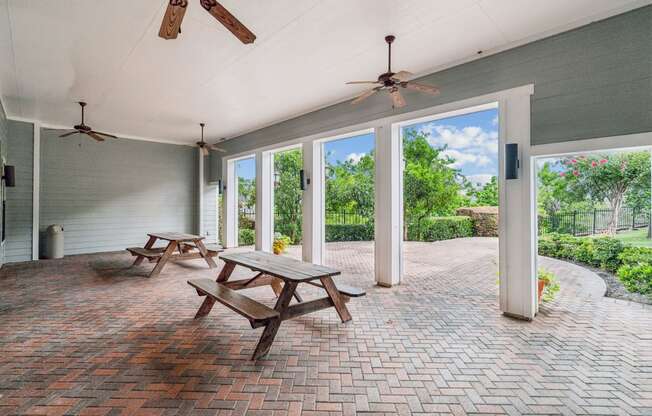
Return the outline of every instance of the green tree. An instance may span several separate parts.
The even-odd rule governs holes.
[[[465,199],[462,192],[463,178],[459,171],[450,166],[455,162],[452,158],[441,155],[445,148],[437,148],[430,145],[425,134],[410,129],[405,132],[403,140],[403,146],[405,163],[404,174],[404,237],[407,238],[407,224],[419,224],[423,218],[434,215],[440,216],[453,214],[456,208],[461,207],[461,202]]]
[[[238,177],[238,205],[240,210],[251,210],[255,209],[256,199],[255,183],[255,179],[247,179],[242,177]]]
[[[375,161],[373,152],[361,157],[359,161],[347,160],[328,165],[326,169],[326,210],[332,212],[340,212],[344,211],[355,212],[369,218],[373,218],[374,212],[374,185]]]
[[[590,200],[598,202],[602,201],[606,202],[611,211],[607,229],[609,234],[614,235],[617,229],[619,215],[628,193],[650,188],[650,152],[635,152],[586,156],[574,158],[565,158],[562,162],[563,169],[560,176],[564,178],[569,192],[584,195]]]
[[[300,171],[302,168],[302,153],[300,149],[276,153],[274,156],[274,170],[275,174],[274,195],[275,223],[275,231],[289,237],[292,244],[299,244],[301,241],[302,229],[302,192],[300,188]]]
[[[483,186],[479,189],[474,190],[473,194],[474,202],[473,200],[474,205],[479,206],[499,206],[499,199],[497,178],[496,176],[492,176],[489,182],[488,182]]]

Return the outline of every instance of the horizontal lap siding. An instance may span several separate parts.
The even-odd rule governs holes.
[[[412,111],[482,95],[531,83],[536,84],[532,102],[532,144],[539,144],[652,131],[652,5],[535,42],[422,77],[420,81],[440,86],[442,93],[436,98],[410,91],[404,91],[408,106],[399,110],[392,110],[390,101],[383,95],[372,96],[362,105],[352,107],[347,101],[238,137],[221,145],[231,154],[247,151],[260,147],[369,121],[383,117]]]
[[[15,166],[16,186],[12,188],[6,188],[7,196],[7,214],[6,221],[7,231],[5,247],[5,259],[7,263],[32,260],[32,219],[33,211],[32,207],[33,187],[33,124],[13,121],[8,121],[8,141],[7,164]]]
[[[76,136],[66,139],[58,139],[60,132],[43,129],[41,141],[41,204],[40,208],[41,224],[41,241],[45,239],[44,230],[51,224],[63,224],[65,232],[65,255],[118,250],[131,246],[144,245],[147,232],[175,231],[180,232],[194,232],[196,221],[196,152],[192,147],[122,139],[96,143],[89,138]]]

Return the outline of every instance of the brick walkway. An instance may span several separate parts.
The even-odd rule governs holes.
[[[200,261],[169,266],[158,278],[145,279],[149,265],[130,270],[131,257],[121,253],[69,257],[63,260],[5,266],[0,274],[0,414],[169,415],[218,415],[489,414],[627,414],[652,415],[652,307],[599,297],[599,281],[576,266],[545,259],[546,266],[562,276],[563,290],[553,303],[544,306],[534,323],[521,322],[500,316],[497,304],[496,243],[494,239],[468,239],[431,244],[407,243],[404,284],[391,289],[375,288],[371,271],[373,250],[371,243],[339,243],[328,245],[328,261],[347,270],[341,280],[367,288],[368,296],[349,302],[354,321],[343,326],[332,309],[284,323],[268,358],[255,363],[248,360],[261,330],[251,330],[247,321],[219,305],[201,322],[191,319],[201,301],[185,282],[188,277],[215,276]],[[259,287],[249,293],[271,305],[275,301],[271,290]],[[318,292],[302,291],[307,297]]]

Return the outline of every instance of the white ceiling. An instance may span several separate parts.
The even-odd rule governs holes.
[[[476,57],[478,50],[491,52],[557,32],[652,2],[637,0],[323,0],[220,0],[224,5],[258,36],[254,45],[243,45],[200,6],[199,0],[190,0],[180,38],[167,41],[156,36],[168,0],[0,0],[0,93],[9,117],[42,121],[45,125],[68,127],[78,122],[79,110],[74,101],[88,100],[87,122],[96,129],[129,137],[191,144],[198,136],[198,122],[205,121],[209,138],[231,137],[350,98],[365,88],[344,85],[347,80],[373,79],[386,68],[386,52],[383,37],[391,32],[397,36],[394,51],[395,68],[422,74]]]

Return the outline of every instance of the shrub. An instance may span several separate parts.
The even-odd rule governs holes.
[[[639,293],[652,295],[652,249],[641,247],[625,247],[618,257],[622,265],[617,271],[617,275],[628,290]]]
[[[473,224],[471,218],[466,216],[452,216],[450,217],[430,217],[422,219],[418,225],[414,224],[408,227],[408,240],[413,241],[436,241],[473,236]]]
[[[329,242],[344,241],[370,241],[374,240],[374,228],[373,224],[370,223],[366,224],[327,224],[325,227],[325,241]]]
[[[480,207],[464,207],[456,209],[456,214],[459,216],[467,216],[472,219],[473,227],[473,236],[490,237],[498,237],[499,211],[498,213],[499,208],[496,206],[482,206]]]
[[[640,247],[625,247],[618,257],[622,264],[625,265],[648,264],[652,264],[652,248]]]
[[[623,251],[624,247],[621,241],[611,237],[601,237],[593,239],[594,251],[594,258],[596,262],[598,262],[600,267],[611,272],[616,272],[621,263],[620,259],[618,258],[619,254]]]
[[[652,295],[652,248],[624,246],[621,241],[611,237],[599,237],[595,238],[583,237],[575,237],[567,235],[553,233],[539,238],[539,255],[574,260],[604,269],[616,274],[628,291]]]
[[[643,294],[652,295],[652,264],[648,263],[640,263],[633,265],[627,264],[622,266],[618,269],[617,274],[622,283],[629,291]]]
[[[255,241],[255,231],[251,229],[240,229],[239,232],[239,245],[253,245]]]

